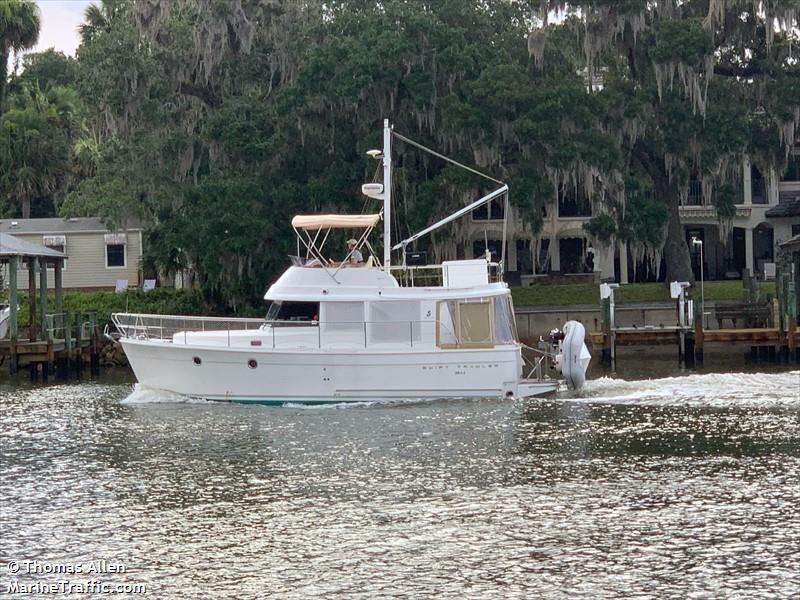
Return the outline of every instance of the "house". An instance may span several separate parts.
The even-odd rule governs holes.
[[[120,280],[127,281],[128,287],[137,287],[141,279],[143,244],[143,228],[137,223],[130,223],[118,230],[110,230],[97,217],[63,219],[59,218],[7,219],[0,220],[0,232],[11,234],[19,239],[43,245],[49,248],[63,252],[67,255],[62,274],[64,289],[81,290],[114,290]],[[19,272],[19,289],[27,289],[28,275],[26,269]],[[53,285],[53,271],[48,273],[48,285]]]
[[[745,267],[753,274],[764,276],[766,266],[774,262],[779,244],[800,233],[800,146],[792,152],[787,170],[781,178],[772,173],[765,177],[748,160],[744,160],[735,188],[738,194],[735,215],[721,224],[710,198],[705,197],[700,181],[692,182],[679,210],[696,277],[700,278],[701,254],[706,279],[740,278]],[[593,205],[574,190],[560,189],[557,202],[547,207],[541,232],[535,236],[520,214],[512,208],[507,225],[506,271],[518,274],[523,286],[542,274],[593,275],[595,279],[612,279],[621,283],[655,277],[657,273],[663,278],[665,270],[661,256],[643,257],[641,251],[618,240],[608,244],[594,238],[583,228],[593,217]],[[464,241],[443,249],[444,253],[456,257],[482,257],[488,247],[495,260],[501,256],[505,205],[500,199],[473,211],[470,223],[455,236]],[[691,244],[692,237],[702,241],[703,253],[698,244]],[[655,264],[661,258],[661,265]]]

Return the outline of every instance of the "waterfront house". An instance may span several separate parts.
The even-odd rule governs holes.
[[[137,287],[141,280],[143,245],[143,232],[140,224],[130,222],[118,229],[109,229],[99,218],[85,217],[68,219],[56,218],[9,219],[0,220],[0,232],[11,234],[17,238],[42,245],[67,255],[63,271],[63,288],[73,290],[111,290],[122,287]],[[19,277],[19,289],[27,289],[27,271],[21,270]],[[53,285],[53,271],[48,273],[49,285]]]
[[[762,278],[771,274],[779,244],[800,233],[800,145],[792,151],[786,171],[780,177],[775,173],[764,175],[746,158],[732,184],[737,194],[735,216],[721,224],[711,198],[704,195],[700,181],[692,182],[679,210],[696,277],[700,278],[700,246],[689,242],[693,237],[703,241],[704,279],[739,279],[745,269]],[[610,279],[624,283],[655,278],[657,271],[664,278],[664,265],[645,264],[655,258],[638,255],[635,248],[617,240],[610,245],[595,239],[583,228],[594,215],[595,208],[590,200],[582,196],[579,189],[559,189],[558,201],[547,206],[541,231],[535,236],[522,216],[512,207],[507,226],[506,271],[510,273],[509,281],[528,284],[542,276],[557,276],[561,281]],[[496,260],[501,256],[505,204],[501,199],[473,211],[472,219],[456,237],[460,240],[442,250],[456,258],[483,256],[487,246]]]

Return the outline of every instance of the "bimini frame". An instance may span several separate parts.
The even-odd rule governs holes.
[[[306,260],[317,260],[320,266],[327,268],[337,267],[332,275],[336,274],[344,265],[348,263],[355,250],[365,247],[369,250],[373,261],[377,262],[376,254],[368,239],[370,234],[381,219],[382,213],[377,214],[355,215],[337,215],[333,214],[319,215],[297,215],[292,220],[292,226],[297,236],[299,253],[299,244],[302,243],[306,250]],[[332,229],[363,229],[354,247],[340,264],[334,265],[323,255],[322,251]],[[322,241],[318,240],[322,234]],[[376,266],[380,266],[379,262]]]

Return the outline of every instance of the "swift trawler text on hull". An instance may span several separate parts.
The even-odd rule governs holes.
[[[440,265],[409,265],[406,250],[420,237],[509,191],[506,185],[393,247],[391,241],[391,142],[395,134],[385,120],[382,151],[369,152],[383,163],[383,184],[365,184],[364,194],[384,202],[381,212],[363,215],[298,215],[291,220],[298,239],[298,256],[264,296],[272,303],[265,319],[224,319],[120,313],[113,316],[124,349],[139,382],[152,388],[213,400],[249,402],[331,402],[428,398],[527,396],[550,393],[558,389],[558,381],[543,377],[540,358],[536,378],[526,378],[522,346],[517,338],[511,294],[502,279],[503,257],[496,264],[489,259],[443,261]],[[340,229],[355,232],[344,261],[334,263],[322,251],[331,233]],[[371,246],[371,233],[383,220],[383,261]],[[568,379],[582,384],[585,365],[582,361],[560,361],[584,369]],[[402,263],[391,265],[392,250],[402,250]],[[579,352],[577,339],[569,347]]]

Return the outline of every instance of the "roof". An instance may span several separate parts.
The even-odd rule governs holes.
[[[311,229],[336,228],[334,229],[351,228],[367,228],[375,226],[380,218],[380,214],[356,215],[342,215],[328,214],[326,215],[299,215],[294,217],[291,223],[294,228]]]
[[[85,217],[65,219],[58,218],[0,219],[0,232],[15,234],[55,234],[101,232],[105,233],[113,230],[102,222],[100,218],[94,217]],[[140,222],[132,220],[128,222],[127,226],[120,229],[127,230],[142,230]]]
[[[782,248],[795,249],[795,248],[800,250],[800,234],[793,237],[786,241],[778,244]]]
[[[0,232],[0,258],[19,257],[60,258],[65,258],[66,254],[29,241],[23,240],[9,234]]]
[[[781,192],[780,195],[779,203],[766,211],[765,215],[768,217],[793,217],[800,216],[800,191],[794,191],[790,192]]]

